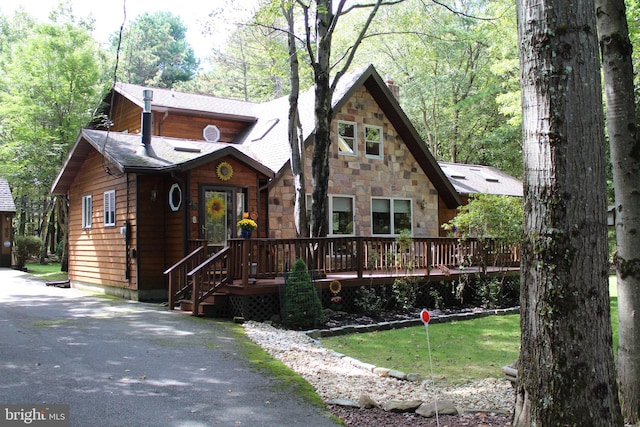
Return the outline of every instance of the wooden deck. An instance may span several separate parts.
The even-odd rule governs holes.
[[[249,297],[263,295],[278,295],[280,286],[284,284],[286,274],[297,259],[306,260],[315,282],[322,289],[326,289],[332,281],[339,280],[343,288],[392,284],[397,278],[411,276],[424,278],[424,282],[433,282],[457,280],[463,275],[511,275],[519,273],[519,256],[517,248],[499,245],[495,242],[470,239],[463,241],[453,238],[415,238],[404,241],[392,238],[352,237],[330,237],[311,239],[230,239],[228,247],[210,256],[204,243],[195,241],[193,251],[182,260],[165,272],[169,283],[169,306],[172,310],[179,300],[188,298],[194,314],[198,314],[200,305],[221,296]]]

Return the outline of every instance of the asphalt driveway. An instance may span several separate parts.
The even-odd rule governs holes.
[[[303,401],[286,384],[254,369],[244,356],[238,341],[225,322],[197,319],[169,311],[157,305],[110,299],[92,296],[77,290],[50,287],[26,274],[9,269],[0,269],[0,404],[69,404],[70,426],[190,426],[335,426],[328,413]]]

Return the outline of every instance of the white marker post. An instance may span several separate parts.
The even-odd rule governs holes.
[[[428,348],[429,362],[431,374],[431,378],[434,390],[435,395],[434,408],[435,408],[436,422],[437,426],[439,426],[439,419],[437,403],[438,397],[433,371],[433,366],[430,345],[429,334],[429,330],[428,328],[430,320],[430,316],[429,312],[425,309],[423,309],[420,314],[420,317],[425,326]]]

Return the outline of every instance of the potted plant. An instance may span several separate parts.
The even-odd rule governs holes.
[[[257,229],[257,224],[253,219],[247,218],[245,218],[237,222],[237,226],[240,228],[242,237],[245,238],[250,238],[253,230]]]

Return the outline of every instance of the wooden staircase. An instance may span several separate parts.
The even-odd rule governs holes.
[[[181,311],[188,312],[195,316],[215,316],[222,307],[226,307],[228,297],[224,289],[230,281],[227,266],[229,262],[230,248],[225,248],[206,259],[206,246],[203,244],[163,273],[168,276],[169,288],[169,299],[168,304],[170,311],[178,307]]]

